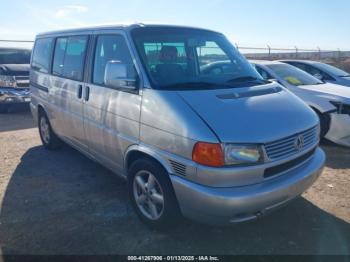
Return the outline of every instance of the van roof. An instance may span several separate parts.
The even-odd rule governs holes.
[[[134,23],[130,24],[122,24],[104,25],[100,25],[85,27],[79,28],[65,29],[53,31],[45,32],[37,34],[37,37],[52,36],[66,34],[75,33],[79,32],[80,33],[89,31],[102,30],[110,30],[117,29],[122,30],[129,31],[135,28],[149,27],[180,28],[191,29],[204,30],[218,33],[218,32],[211,30],[206,29],[197,27],[186,26],[180,25],[155,24]]]

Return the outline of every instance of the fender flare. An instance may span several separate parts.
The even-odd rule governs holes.
[[[145,146],[141,144],[136,144],[138,145],[132,145],[128,147],[124,155],[124,168],[127,173],[128,161],[128,159],[131,154],[131,153],[138,152],[146,155],[154,159],[155,160],[170,174],[172,173],[172,169],[169,162],[159,153],[158,154],[157,149],[153,149],[147,146]]]

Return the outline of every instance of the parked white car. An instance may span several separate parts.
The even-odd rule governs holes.
[[[263,78],[267,80],[275,80],[289,90],[302,99],[312,108],[313,108],[320,118],[321,128],[321,135],[330,140],[338,144],[346,146],[350,146],[350,89],[347,87],[329,83],[325,83],[301,70],[291,65],[275,61],[251,61]]]
[[[350,74],[347,72],[331,65],[314,61],[304,60],[282,60],[281,62],[289,64],[298,68],[304,71],[325,82],[332,83],[336,84],[350,87]]]

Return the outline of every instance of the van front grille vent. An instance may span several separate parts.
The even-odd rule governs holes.
[[[186,166],[180,163],[173,160],[169,160],[169,161],[171,165],[173,170],[174,170],[175,174],[183,176],[186,176]]]

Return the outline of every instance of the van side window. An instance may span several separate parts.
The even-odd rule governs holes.
[[[58,38],[56,41],[55,48],[53,65],[52,72],[55,75],[62,75],[64,59],[65,52],[67,44],[67,38]]]
[[[134,66],[128,47],[123,36],[117,35],[100,35],[97,39],[94,62],[92,82],[99,85],[104,85],[104,76],[106,64],[110,61],[117,61],[123,64],[128,65],[128,75],[131,77],[135,77],[135,73]]]
[[[44,39],[40,39],[36,40],[35,47],[33,53],[32,63],[31,65],[32,69],[40,72],[47,73],[49,72],[49,68],[51,52],[52,48],[53,39],[51,38],[42,38]]]
[[[87,36],[71,36],[73,37],[62,38],[58,38],[56,42],[55,49],[53,64],[53,73],[56,75],[65,77],[74,80],[81,81],[83,77],[85,57],[87,46]]]

